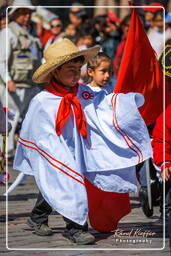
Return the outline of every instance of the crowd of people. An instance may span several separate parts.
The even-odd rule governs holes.
[[[46,170],[41,170],[41,176],[37,164],[47,166],[38,155],[36,163],[30,164],[32,155],[22,148],[25,142],[25,147],[29,148],[31,138],[41,142],[41,134],[50,140],[46,144],[46,151],[51,155],[58,151],[53,144],[55,140],[57,145],[61,147],[59,157],[60,161],[67,161],[60,155],[66,151],[71,153],[69,167],[70,171],[82,168],[82,171],[87,169],[98,170],[91,175],[87,173],[87,177],[94,184],[99,186],[102,190],[121,193],[135,191],[135,170],[129,168],[131,164],[125,160],[125,173],[129,172],[130,176],[126,184],[119,171],[120,165],[117,166],[117,154],[115,155],[116,163],[115,177],[113,177],[111,160],[109,156],[104,161],[110,171],[107,178],[103,172],[99,173],[100,167],[96,167],[96,157],[93,152],[89,153],[91,146],[86,144],[84,139],[80,139],[80,134],[85,138],[89,135],[102,142],[101,147],[108,151],[110,156],[114,156],[112,152],[116,150],[112,145],[111,127],[106,120],[100,124],[98,112],[102,114],[107,110],[110,116],[110,108],[107,103],[114,89],[123,54],[129,28],[131,15],[129,12],[122,20],[109,10],[105,15],[100,15],[90,18],[82,5],[77,3],[68,9],[68,21],[63,21],[59,15],[52,13],[50,18],[46,24],[40,11],[41,7],[32,6],[28,0],[22,8],[8,8],[8,16],[6,20],[6,6],[0,8],[0,44],[1,48],[0,57],[0,107],[2,118],[0,133],[4,135],[5,117],[2,106],[6,106],[6,86],[8,107],[15,115],[11,123],[8,138],[8,145],[6,154],[9,164],[13,163],[18,137],[20,132],[19,144],[15,158],[14,168],[22,171],[26,169],[26,174],[31,173],[37,168],[37,172],[35,175],[40,192],[35,206],[28,221],[28,225],[34,228],[37,235],[51,235],[52,231],[48,225],[48,217],[53,208],[63,215],[66,223],[66,236],[78,244],[94,243],[94,238],[88,231],[88,225],[86,220],[87,212],[87,205],[85,191],[78,186],[77,192],[72,183],[61,185],[60,177],[49,177],[52,186],[58,184],[59,190],[59,197],[55,199],[47,193],[50,188],[46,185],[42,189],[44,182],[42,172],[46,176]],[[164,18],[162,8],[154,3],[140,11],[140,17],[157,58],[161,60],[161,64],[170,85],[170,72],[162,62],[161,57],[164,47],[171,44],[171,16],[168,12]],[[166,176],[162,175],[163,179],[167,181],[168,187],[170,189],[170,165],[171,159],[170,130],[170,124],[168,121],[168,157],[165,163],[161,156],[162,152],[159,144],[162,144],[161,133],[159,141],[156,127],[154,133],[154,139],[152,144],[154,149],[154,161],[157,166],[166,172]],[[42,123],[51,130],[53,117],[49,113],[54,113],[58,107],[61,111],[60,116],[56,121],[56,126],[50,138]],[[149,215],[147,191],[143,190],[142,202],[144,214]],[[81,102],[80,95],[90,101],[95,98],[93,107],[89,109],[87,105]],[[59,106],[54,104],[52,99],[57,96],[61,96],[66,109],[62,111],[62,105],[58,99]],[[137,144],[147,158],[152,158],[149,145],[144,151],[142,145]],[[72,129],[73,122],[70,118],[72,102],[77,125]],[[72,189],[76,202],[71,201],[65,196],[69,193],[68,189]],[[75,172],[74,179],[79,179],[79,183],[83,183],[82,173]],[[85,130],[85,117],[87,122],[91,127],[93,122],[97,124],[91,130]],[[149,136],[147,130],[143,128],[144,140],[147,144]],[[65,134],[62,138],[63,142],[56,140],[56,133],[60,136],[63,129]],[[75,92],[73,88],[77,81],[83,88]],[[42,153],[43,144],[39,143],[33,146]],[[119,99],[119,104],[123,101],[131,110],[126,98]],[[122,184],[122,190],[116,183],[116,175]],[[166,213],[170,214],[170,196],[167,202],[168,209]],[[66,97],[67,91],[62,86],[70,88],[70,96]],[[85,116],[78,101],[76,94],[84,108]],[[19,0],[14,0],[14,6],[21,5]],[[136,121],[132,119],[133,125],[131,129],[136,128]],[[161,116],[155,127],[161,126]],[[48,103],[54,107],[47,112]],[[27,112],[27,120],[20,130]],[[51,186],[51,194],[55,193],[55,187]],[[111,135],[109,144],[105,135]],[[99,145],[88,140],[95,148]],[[122,158],[127,159],[126,153],[122,152]],[[42,122],[37,125],[36,119],[40,118]],[[141,98],[135,103],[140,107]],[[97,136],[100,132],[100,137],[104,139],[105,143]],[[99,148],[98,155],[102,158],[101,152]],[[53,96],[48,99],[49,91]],[[101,130],[101,124],[105,127],[104,131]],[[166,118],[170,118],[168,109]],[[67,208],[70,204],[73,212]],[[61,59],[68,54],[68,59]],[[93,115],[98,108],[97,116]],[[65,131],[65,123],[69,123]],[[141,185],[144,179],[139,179]],[[143,125],[140,120],[138,126]],[[63,186],[63,193],[59,187]],[[48,92],[43,92],[45,87]],[[64,200],[64,205],[59,204]],[[72,50],[75,54],[73,59]],[[168,188],[167,194],[171,193]],[[48,157],[46,152],[44,158]],[[163,211],[161,206],[161,216]],[[85,159],[89,162],[84,163]],[[158,154],[156,153],[156,144]]]

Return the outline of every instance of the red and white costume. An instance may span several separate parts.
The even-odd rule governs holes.
[[[57,211],[64,216],[80,224],[85,223],[88,213],[88,208],[87,195],[84,178],[86,177],[99,188],[107,191],[124,193],[136,191],[135,181],[135,172],[133,166],[152,156],[152,153],[150,140],[146,126],[138,110],[144,101],[143,95],[134,93],[122,94],[106,94],[106,91],[95,92],[86,86],[82,85],[78,89],[77,94],[64,97],[45,90],[38,94],[32,101],[22,126],[20,137],[15,157],[14,168],[26,174],[34,175],[37,184],[42,194],[48,203]],[[66,109],[62,119],[56,120],[61,108]],[[78,99],[85,114],[78,112],[79,106]],[[69,119],[64,117],[70,112]],[[65,108],[68,104],[70,104],[70,108]],[[85,118],[86,120],[86,132],[85,129]]]

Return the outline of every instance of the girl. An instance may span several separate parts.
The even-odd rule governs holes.
[[[112,74],[112,62],[108,55],[103,52],[100,52],[100,53],[88,62],[87,71],[89,77],[91,81],[90,82],[87,86],[92,87],[90,88],[94,91],[99,91],[103,88],[107,92],[111,92],[113,91],[113,87],[110,85],[109,85]]]

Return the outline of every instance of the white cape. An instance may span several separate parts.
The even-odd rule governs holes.
[[[86,221],[88,212],[87,195],[84,180],[84,175],[97,186],[106,191],[118,192],[122,193],[132,192],[136,190],[136,182],[134,166],[148,158],[152,155],[150,140],[145,124],[137,108],[142,105],[144,100],[142,95],[133,93],[123,94],[107,94],[105,91],[95,92],[88,87],[80,85],[77,95],[80,101],[86,117],[88,138],[84,140],[77,130],[73,114],[69,119],[63,128],[61,136],[56,136],[55,125],[56,117],[61,98],[60,96],[53,95],[45,90],[34,97],[31,103],[27,114],[23,123],[19,141],[16,152],[13,168],[29,175],[34,175],[37,184],[45,200],[57,211],[64,216],[82,225]]]

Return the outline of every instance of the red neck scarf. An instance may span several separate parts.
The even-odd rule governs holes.
[[[47,90],[51,93],[56,95],[59,96],[63,97],[60,104],[57,115],[56,122],[56,132],[58,136],[62,134],[61,133],[63,127],[69,118],[72,112],[71,104],[73,107],[76,123],[77,128],[84,138],[88,137],[87,136],[86,127],[86,121],[85,116],[80,103],[77,97],[76,96],[78,88],[78,85],[70,89],[70,90],[57,83],[53,78],[48,85],[44,88]]]

